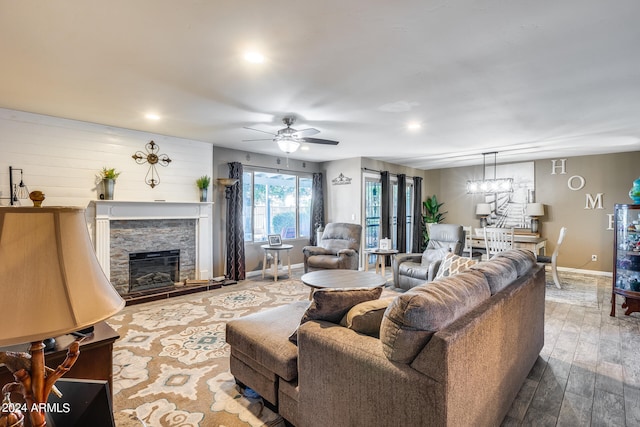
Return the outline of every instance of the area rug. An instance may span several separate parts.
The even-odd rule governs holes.
[[[275,282],[249,280],[216,290],[127,307],[107,322],[121,335],[114,345],[113,361],[114,367],[113,389],[115,418],[120,419],[138,419],[149,427],[238,426],[285,426],[282,418],[265,407],[260,398],[250,398],[241,394],[229,372],[229,348],[226,344],[224,335],[226,321],[251,313],[295,301],[308,299],[309,289],[296,278]]]
[[[546,271],[546,300],[549,301],[594,308],[598,308],[598,289],[605,281],[610,283],[611,279],[610,277],[566,270],[557,272],[560,280],[561,289],[557,288],[554,282],[550,271]]]

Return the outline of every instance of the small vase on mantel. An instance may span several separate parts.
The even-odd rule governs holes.
[[[200,202],[207,202],[208,196],[208,190],[207,188],[203,188],[201,189],[200,190]]]
[[[103,179],[102,184],[103,182],[103,188],[104,200],[113,200],[114,193],[115,179]]]

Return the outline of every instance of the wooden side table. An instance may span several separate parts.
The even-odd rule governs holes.
[[[264,251],[262,277],[264,279],[266,270],[267,260],[267,256],[269,252],[273,252],[274,261],[273,264],[273,273],[274,281],[277,282],[278,278],[278,273],[279,253],[282,251],[286,251],[287,258],[288,274],[291,279],[291,275],[290,250],[294,246],[290,244],[285,244],[273,246],[274,245],[265,244],[260,246]]]
[[[107,380],[109,384],[111,394],[113,395],[113,360],[112,356],[113,344],[119,337],[118,333],[105,322],[101,322],[95,325],[94,333],[83,340],[80,346],[80,355],[71,369],[62,378],[69,378]],[[45,352],[45,364],[54,369],[64,361],[69,345],[77,338],[70,334],[56,337],[55,349]],[[0,369],[0,386],[14,381],[13,374],[3,365]],[[2,351],[29,352],[30,343],[1,348]]]
[[[375,263],[376,269],[376,273],[380,272],[383,277],[385,277],[385,272],[386,256],[394,256],[400,252],[392,249],[388,250],[375,249],[365,250],[365,256],[367,257],[370,255],[376,255],[376,259]],[[368,267],[369,263],[367,258],[364,264],[365,264],[365,271],[368,271]]]

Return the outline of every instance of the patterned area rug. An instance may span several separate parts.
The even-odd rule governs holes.
[[[138,419],[137,423],[125,425],[144,425],[150,427],[206,427],[285,426],[282,418],[265,407],[261,399],[244,396],[237,387],[229,371],[229,351],[224,335],[226,321],[251,313],[292,302],[308,299],[309,289],[298,280],[302,271],[294,271],[292,278],[276,282],[254,279],[216,290],[127,307],[107,322],[122,336],[114,345],[114,411],[117,420]],[[552,301],[594,307],[598,305],[597,288],[611,278],[580,273],[560,271],[563,290],[558,290],[552,280],[551,275],[547,273],[546,298]],[[388,288],[383,294],[392,294]]]
[[[117,419],[138,418],[148,427],[163,426],[180,427],[203,426],[284,426],[282,419],[264,406],[262,400],[245,397],[239,392],[229,371],[229,350],[224,337],[226,321],[254,312],[295,301],[308,299],[309,288],[293,278],[275,283],[249,280],[217,290],[173,298],[161,301],[130,306],[107,321],[122,337],[114,344],[114,411]]]
[[[611,283],[611,278],[607,276],[595,275],[579,272],[558,270],[558,274],[562,289],[557,289],[549,270],[546,274],[546,300],[551,301],[594,308],[598,308],[598,287],[604,285],[604,282]]]

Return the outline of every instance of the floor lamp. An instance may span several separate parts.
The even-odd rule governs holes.
[[[87,228],[84,209],[67,207],[0,207],[0,312],[8,321],[0,332],[0,347],[31,343],[29,353],[0,351],[0,364],[5,364],[16,380],[3,386],[2,390],[5,402],[10,401],[10,393],[19,393],[27,406],[4,403],[0,415],[0,425],[20,425],[25,415],[19,409],[27,408],[32,427],[41,427],[47,424],[45,410],[49,394],[56,391],[54,383],[71,368],[79,356],[79,341],[75,341],[69,348],[65,361],[54,370],[45,366],[44,339],[84,329],[110,317],[122,309],[126,304],[108,280],[98,262]]]
[[[226,226],[226,221],[229,215],[229,200],[231,196],[231,189],[239,180],[235,178],[218,178],[217,181],[218,184],[225,189],[225,197],[226,203],[227,215],[225,219],[225,225],[223,242],[222,251],[224,258],[224,269],[223,273],[224,277],[223,285],[226,285],[235,283],[237,282],[229,280],[227,273],[227,247],[226,243],[227,239]]]

